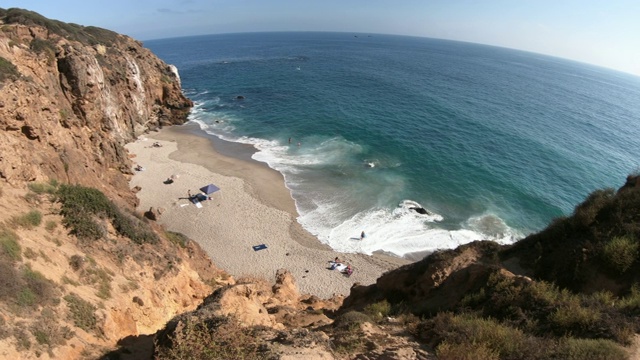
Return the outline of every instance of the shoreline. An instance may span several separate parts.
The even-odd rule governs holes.
[[[126,146],[136,164],[143,166],[146,170],[136,172],[130,181],[130,188],[137,186],[141,188],[137,195],[140,200],[139,211],[146,211],[151,207],[163,210],[158,222],[168,230],[179,232],[198,242],[209,255],[214,264],[237,278],[248,276],[264,278],[271,282],[280,267],[289,270],[296,280],[300,292],[327,298],[335,294],[348,295],[352,284],[370,285],[385,272],[412,261],[380,253],[372,255],[339,253],[322,243],[296,221],[298,215],[294,200],[285,184],[283,175],[250,157],[256,150],[250,145],[229,142],[205,133],[194,123],[163,128],[159,131],[145,135]],[[198,208],[187,199],[187,190],[196,195],[199,188],[210,183],[217,185],[221,190],[211,195],[211,201],[202,201],[202,208]],[[350,278],[326,268],[336,256],[356,269]],[[165,179],[173,175],[179,176],[172,184],[164,184]],[[253,251],[252,246],[262,244],[267,246],[265,250]],[[157,141],[163,146],[157,147],[150,146]]]

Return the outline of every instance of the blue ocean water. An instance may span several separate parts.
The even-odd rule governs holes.
[[[566,215],[594,189],[621,186],[628,174],[639,171],[640,77],[542,55],[482,45],[425,38],[379,35],[304,32],[212,35],[147,41],[145,45],[168,63],[178,66],[185,94],[197,104],[189,118],[207,132],[231,141],[253,144],[257,150],[254,158],[283,173],[300,214],[298,221],[323,242],[340,251],[371,253],[380,249],[401,256],[411,253],[451,247],[477,239],[491,239],[507,244],[545,227],[555,217]],[[419,214],[410,207],[424,207],[430,214]],[[368,234],[363,242],[359,240],[361,230]]]

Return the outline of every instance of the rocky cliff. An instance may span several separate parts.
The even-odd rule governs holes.
[[[130,173],[131,164],[123,145],[142,133],[164,125],[184,123],[192,104],[181,92],[179,75],[174,67],[165,63],[134,39],[103,29],[63,23],[45,18],[35,13],[18,9],[0,10],[0,87],[0,178],[11,184],[54,178],[64,182],[97,185],[108,194],[121,197],[129,203],[135,203],[135,198],[129,191],[126,174]]]
[[[138,41],[104,29],[62,23],[22,9],[0,10],[0,358],[12,359],[47,358],[96,358],[114,348],[121,339],[141,339],[149,351],[153,343],[150,336],[175,315],[195,308],[217,285],[234,281],[216,269],[197,244],[145,221],[131,211],[137,199],[128,186],[132,163],[123,145],[140,134],[167,125],[183,123],[193,103],[182,95],[177,70],[157,58]],[[70,184],[79,185],[66,188],[76,204],[88,199],[80,215],[89,213],[92,206],[103,205],[102,212],[74,219],[60,209],[64,206],[61,188]],[[87,226],[99,232],[96,238],[82,235],[77,226]],[[135,233],[148,234],[136,240]],[[92,192],[88,187],[100,189],[100,193]],[[135,351],[129,356],[138,358]]]

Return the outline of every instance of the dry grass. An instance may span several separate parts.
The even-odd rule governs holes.
[[[35,227],[40,225],[42,221],[42,213],[39,211],[34,209],[24,214],[12,217],[9,222],[9,223],[15,227],[21,227],[27,229],[31,229]]]

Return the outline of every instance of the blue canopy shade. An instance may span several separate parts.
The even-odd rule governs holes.
[[[212,184],[209,184],[199,189],[204,193],[207,194],[207,195],[215,192],[220,190],[221,189]]]

